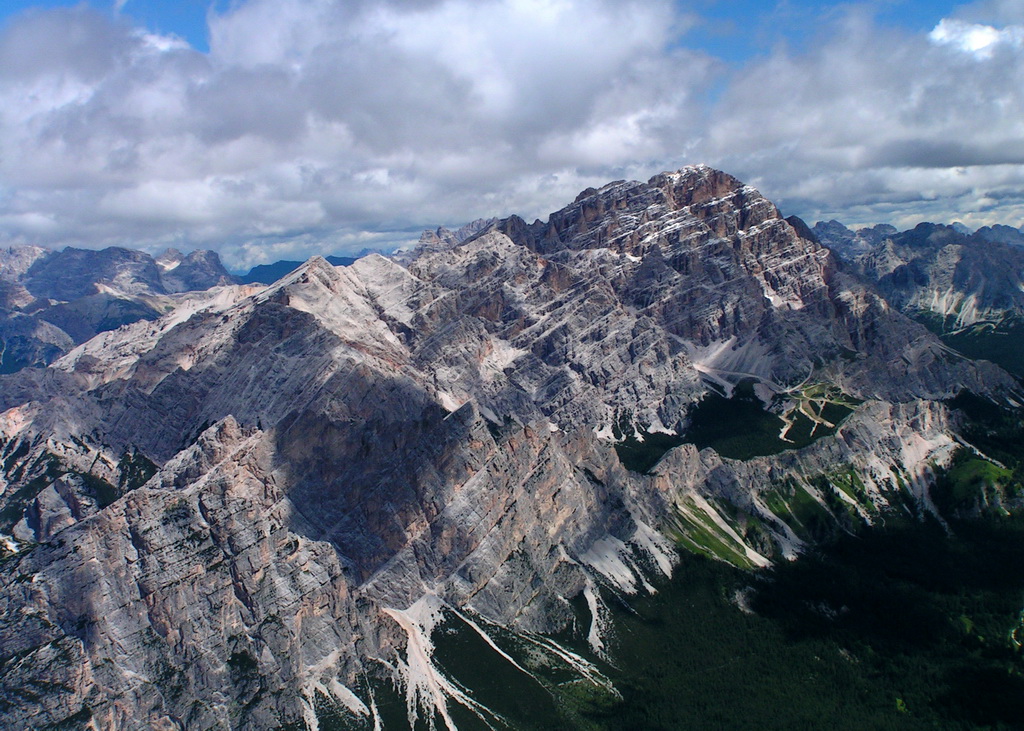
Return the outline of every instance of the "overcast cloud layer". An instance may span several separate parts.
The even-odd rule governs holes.
[[[1024,3],[1008,0],[967,4],[923,35],[879,26],[866,7],[850,6],[822,26],[799,53],[780,47],[737,68],[685,46],[687,35],[701,21],[672,2],[593,0],[247,0],[223,15],[210,14],[210,53],[200,53],[178,38],[156,36],[88,8],[32,12],[10,21],[0,38],[0,244],[214,248],[233,266],[393,245],[416,238],[420,228],[512,213],[543,218],[588,186],[706,161],[755,185],[789,212],[813,221],[834,216],[852,225],[887,221],[905,227],[925,220],[1024,225]]]

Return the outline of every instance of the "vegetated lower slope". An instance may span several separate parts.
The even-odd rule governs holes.
[[[1019,509],[1024,492],[1024,450],[1020,445],[1024,413],[964,393],[949,403],[961,421],[964,444],[945,468],[938,469],[930,493],[936,512],[923,511],[914,501],[880,508],[872,527],[824,523],[829,534],[796,562],[781,562],[759,575],[729,569],[721,563],[684,558],[671,581],[657,585],[658,594],[633,600],[616,611],[615,679],[624,696],[618,700],[584,705],[592,728],[742,728],[753,719],[763,728],[1018,728],[1024,721],[1024,658],[1021,654],[1024,579],[1008,568],[1022,561],[1024,518]],[[858,489],[856,473],[830,475],[829,480],[854,494]]]
[[[557,724],[586,726],[588,706],[629,698],[611,681],[616,601],[642,595],[676,563],[678,546],[748,569],[762,567],[894,511],[936,513],[930,491],[944,465],[957,469],[963,427],[945,403],[963,390],[1009,404],[1016,382],[995,366],[966,360],[837,267],[829,251],[796,231],[757,191],[720,172],[702,166],[585,192],[546,222],[503,219],[462,240],[439,237],[400,264],[374,255],[340,269],[317,257],[266,289],[227,288],[183,304],[162,318],[98,335],[45,369],[28,369],[0,380],[1,516],[7,555],[0,567],[0,719],[12,727],[81,722],[112,728],[324,728],[338,724],[465,728],[552,723],[493,686],[482,687],[445,639],[485,646],[540,699],[555,693]],[[735,433],[723,433],[708,412],[729,414]]]

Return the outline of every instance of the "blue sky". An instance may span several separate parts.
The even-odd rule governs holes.
[[[210,8],[222,11],[228,8],[229,4],[226,0],[212,3],[208,0],[127,0],[119,10],[115,2],[91,0],[88,5],[112,15],[122,15],[130,21],[157,33],[177,35],[185,39],[194,47],[201,50],[208,50],[206,15]],[[0,14],[6,17],[29,10],[62,7],[73,7],[81,4],[83,0],[6,0],[0,8]]]
[[[785,0],[781,2],[750,0],[702,0],[682,5],[699,15],[702,21],[692,32],[683,37],[682,42],[737,64],[742,63],[757,55],[769,53],[778,43],[787,43],[799,49],[818,33],[819,24],[851,5],[845,2],[819,2],[812,0]],[[871,3],[871,9],[880,22],[918,32],[928,32],[958,4],[941,0],[893,0],[889,2]]]
[[[684,44],[705,50],[732,63],[740,63],[759,53],[766,53],[780,40],[799,45],[808,35],[815,33],[815,23],[820,17],[850,4],[809,0],[786,0],[782,2],[759,0],[698,0],[690,3],[680,3],[680,8],[701,15],[702,23],[681,39]],[[208,51],[207,11],[223,12],[231,6],[231,0],[130,0],[120,3],[103,0],[88,0],[87,5],[114,15],[121,15],[154,32],[177,35],[187,40],[195,49]],[[891,0],[874,4],[880,21],[918,31],[929,31],[958,4],[942,0]],[[0,19],[28,10],[78,6],[85,0],[7,0],[0,8]]]
[[[234,266],[407,243],[422,229],[511,213],[542,218],[591,186],[704,162],[757,186],[787,214],[863,225],[884,222],[907,228],[922,220],[1024,225],[1024,4],[1021,0],[812,2],[800,0],[264,0],[76,2],[8,0],[0,6],[0,244],[215,248]]]

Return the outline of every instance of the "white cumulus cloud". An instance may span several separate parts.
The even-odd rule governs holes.
[[[819,31],[797,51],[782,45],[737,67],[686,46],[708,26],[670,0],[246,0],[209,15],[210,51],[202,54],[179,38],[135,29],[123,15],[103,15],[84,6],[23,14],[0,32],[0,242],[54,245],[216,248],[232,266],[403,243],[426,227],[497,215],[543,216],[573,199],[583,187],[700,162],[717,165],[759,186],[785,209],[811,219],[836,216],[851,223],[910,220],[916,213],[937,220],[1024,223],[1024,51],[1017,3],[995,0],[965,5],[924,34],[881,26],[863,5],[822,16]]]
[[[946,18],[941,21],[929,35],[930,39],[937,44],[950,46],[983,60],[990,59],[1000,44],[1020,48],[1024,43],[1024,26],[1009,26],[1000,29],[987,25]]]

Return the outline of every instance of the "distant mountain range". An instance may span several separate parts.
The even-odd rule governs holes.
[[[140,320],[154,320],[172,310],[183,298],[184,293],[205,291],[215,287],[239,284],[271,284],[301,265],[301,261],[282,261],[254,267],[240,277],[227,272],[215,251],[197,250],[186,255],[172,248],[155,257],[144,252],[117,247],[100,250],[86,250],[69,247],[56,252],[36,247],[0,248],[0,373],[11,373],[26,367],[42,367],[94,336]],[[351,265],[357,258],[332,256],[327,259],[336,266]]]
[[[155,258],[143,252],[114,247],[98,251],[69,248],[59,251],[50,251],[36,247],[0,248],[0,373],[10,373],[29,366],[45,366],[73,347],[100,333],[140,320],[154,320],[172,309],[176,294],[235,283],[213,251],[196,251],[186,255],[171,249]]]
[[[288,274],[302,265],[303,261],[281,260],[274,263],[254,266],[245,274],[234,277],[238,283],[249,284],[271,284]],[[332,255],[324,258],[333,266],[349,266],[357,260],[353,257],[341,257]]]
[[[985,227],[973,233],[961,226],[922,223],[910,230],[900,232],[891,226],[879,226],[852,231],[835,221],[816,223],[812,232],[822,243],[830,248],[859,275],[874,285],[890,304],[928,326],[954,348],[971,356],[989,358],[1024,378],[1024,232],[1008,226]]]

